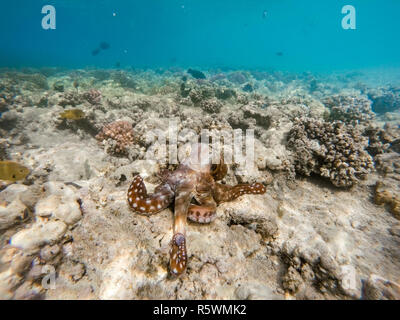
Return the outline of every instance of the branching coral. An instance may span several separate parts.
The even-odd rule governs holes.
[[[396,152],[400,152],[400,147],[399,149],[400,141],[400,127],[386,123],[383,129],[376,126],[371,125],[365,129],[364,134],[366,136],[369,138],[369,145],[367,149],[370,154],[374,156],[387,152],[395,151]]]
[[[127,121],[115,121],[103,127],[100,133],[96,135],[96,139],[102,142],[107,141],[110,143],[110,147],[107,149],[116,154],[123,154],[127,152],[127,148],[134,143],[134,132],[131,124]]]
[[[350,96],[348,95],[336,95],[325,98],[322,102],[330,109],[330,120],[339,120],[348,123],[355,123],[366,122],[373,119],[375,115],[372,111],[371,106],[371,101],[366,98]]]
[[[288,148],[293,151],[295,171],[299,173],[308,176],[312,173],[328,178],[336,187],[348,187],[358,182],[359,178],[365,177],[373,168],[373,161],[371,157],[364,149],[367,143],[367,139],[362,136],[358,130],[339,121],[333,123],[312,119],[299,119],[295,123],[288,136]]]

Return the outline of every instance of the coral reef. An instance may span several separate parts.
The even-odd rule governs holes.
[[[25,180],[0,186],[0,298],[8,299],[398,299],[397,290],[400,274],[398,201],[399,197],[399,117],[397,111],[371,117],[370,100],[378,107],[384,96],[392,112],[396,103],[396,85],[378,88],[364,76],[347,74],[320,75],[270,71],[235,71],[207,70],[207,79],[194,79],[182,69],[176,68],[108,70],[95,69],[73,70],[50,69],[4,70],[0,72],[0,159],[24,164],[32,170]],[[269,185],[268,192],[257,196],[243,195],[209,210],[190,211],[185,237],[175,236],[172,221],[174,208],[168,207],[153,215],[133,214],[127,195],[131,182],[138,174],[143,178],[141,197],[145,186],[149,196],[156,194],[169,176],[177,179],[180,163],[166,162],[164,151],[171,152],[170,139],[175,137],[178,151],[197,139],[203,129],[215,132],[222,130],[247,137],[247,129],[254,129],[254,167],[235,161],[227,165],[226,175],[218,182],[222,187],[259,183]],[[172,238],[178,246],[187,245],[185,274],[178,278],[170,276],[169,252]],[[78,120],[64,120],[59,116],[75,109],[81,110],[84,117]],[[148,135],[155,130],[167,138],[168,149],[157,137]],[[253,92],[243,91],[245,84],[251,84]],[[175,190],[176,204],[183,194]],[[299,178],[295,173],[317,177]],[[234,146],[228,146],[228,153],[233,154]],[[132,198],[132,206],[141,202]],[[150,211],[151,204],[142,203]]]
[[[220,101],[214,98],[212,99],[210,99],[201,101],[200,106],[203,110],[209,113],[219,113],[223,105]]]
[[[336,95],[325,98],[321,101],[328,107],[330,111],[329,120],[333,121],[338,120],[348,123],[362,123],[367,122],[373,119],[375,115],[372,111],[371,106],[371,101],[365,97],[361,97],[350,95]]]
[[[96,139],[104,144],[104,143],[108,144],[106,147],[107,151],[117,154],[122,154],[127,152],[127,148],[134,143],[135,139],[134,138],[135,135],[132,126],[131,122],[119,120],[106,125],[102,129],[96,136]]]
[[[369,99],[372,100],[372,110],[377,113],[393,112],[400,109],[400,88],[388,87],[390,88],[381,88],[370,90],[368,94]]]
[[[336,187],[348,187],[358,182],[360,178],[365,178],[368,173],[374,169],[372,157],[364,150],[367,145],[366,139],[353,127],[348,126],[341,122],[326,122],[318,120],[302,119],[298,119],[295,123],[288,136],[288,147],[294,151],[294,165],[297,172],[304,175],[317,174],[330,180]]]
[[[396,218],[400,220],[400,198],[397,194],[400,192],[395,193],[391,190],[384,186],[384,184],[380,181],[378,181],[375,186],[375,194],[374,199],[375,203],[379,205],[386,204],[390,207],[390,211]]]
[[[87,100],[90,104],[95,105],[96,105],[100,104],[102,95],[100,91],[95,89],[92,89],[84,93],[83,94],[83,98]]]

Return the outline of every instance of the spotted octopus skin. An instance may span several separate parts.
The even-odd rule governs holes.
[[[211,223],[216,217],[216,211],[217,205],[223,202],[231,201],[244,194],[262,194],[266,192],[266,188],[261,183],[247,184],[241,184],[234,186],[229,186],[215,182],[221,179],[226,175],[227,170],[226,165],[222,164],[217,166],[216,170],[205,170],[201,171],[195,170],[182,163],[175,171],[164,174],[163,181],[154,191],[152,194],[148,194],[143,180],[139,175],[135,176],[128,190],[128,202],[130,206],[135,212],[146,215],[154,214],[166,208],[174,201],[174,213],[173,236],[171,243],[169,269],[172,274],[178,276],[184,273],[187,266],[186,227],[188,219],[197,223]],[[198,204],[191,203],[194,198]]]

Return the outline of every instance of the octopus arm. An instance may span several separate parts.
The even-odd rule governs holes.
[[[201,205],[196,205],[192,204],[189,206],[188,213],[188,219],[195,222],[200,223],[209,223],[213,221],[216,217],[216,203],[213,198],[212,195],[209,195],[205,197],[197,200],[200,204]]]
[[[219,203],[225,202],[232,201],[242,195],[247,194],[263,194],[267,191],[264,185],[260,183],[246,184],[239,184],[235,186],[224,185],[219,183],[215,183],[215,186],[213,192],[213,196],[216,202]]]
[[[175,201],[174,225],[173,232],[174,233],[171,245],[170,258],[170,271],[175,275],[180,275],[185,271],[187,263],[186,238],[186,230],[187,212],[193,195],[191,190],[179,189],[176,194]]]
[[[221,163],[217,165],[215,169],[211,171],[211,175],[212,175],[215,181],[222,180],[226,175],[228,170],[227,165],[223,163],[223,160],[221,160]]]
[[[147,190],[142,178],[138,174],[133,180],[128,190],[128,202],[131,208],[136,212],[144,214],[151,214],[156,213],[164,209],[170,205],[173,199],[174,193],[168,184],[163,184],[157,187],[152,194],[147,194]]]

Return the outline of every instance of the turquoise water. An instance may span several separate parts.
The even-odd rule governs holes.
[[[0,34],[0,67],[27,67],[56,66],[70,68],[96,67],[111,68],[118,66],[122,68],[194,67],[206,69],[213,68],[276,70],[327,72],[345,70],[400,67],[400,45],[398,38],[400,27],[400,0],[329,0],[325,1],[265,0],[202,1],[190,0],[107,1],[93,0],[15,0],[1,3]],[[45,4],[53,5],[56,10],[56,30],[42,30],[41,21],[44,16],[40,11]],[[343,5],[352,5],[356,10],[356,30],[343,30],[341,23],[344,16],[341,12]],[[105,40],[111,47],[95,55],[91,54]]]

